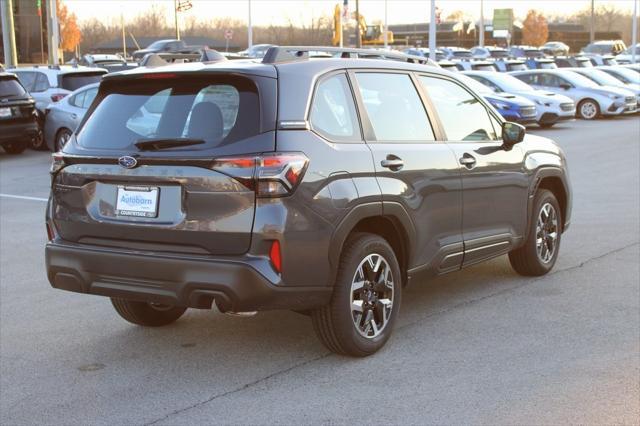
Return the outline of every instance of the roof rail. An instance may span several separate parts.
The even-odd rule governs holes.
[[[286,62],[306,60],[314,56],[314,54],[328,53],[335,57],[339,54],[339,58],[360,58],[390,60],[428,65],[439,67],[436,63],[424,57],[386,50],[371,49],[318,46],[275,46],[268,49],[262,61],[264,64],[274,64]]]

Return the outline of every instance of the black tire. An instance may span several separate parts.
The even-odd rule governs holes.
[[[11,142],[4,145],[3,146],[4,149],[7,154],[15,155],[23,153],[27,147],[26,143],[21,141],[17,141],[15,142]]]
[[[38,126],[38,131],[36,135],[31,139],[30,144],[31,149],[40,151],[49,149],[44,138],[44,131],[43,133],[44,125],[44,118],[42,114],[38,113],[38,120],[37,118]]]
[[[558,201],[551,191],[543,189],[537,192],[534,200],[533,215],[530,226],[527,239],[523,246],[510,252],[509,257],[510,262],[514,270],[518,273],[525,276],[540,276],[549,272],[554,266],[558,256],[561,241],[563,220],[561,210]],[[556,222],[555,226],[545,227],[540,231],[538,227],[538,220],[541,215],[541,210],[549,204],[555,212]],[[542,249],[540,254],[538,248],[538,242],[539,236],[542,241],[548,241],[553,232],[555,232],[556,238],[553,244],[553,251],[548,260],[544,260],[545,255],[549,256],[549,253],[544,250],[552,244],[541,244]]]
[[[539,127],[545,129],[546,129],[550,128],[556,124],[557,123],[539,123]]]
[[[61,150],[63,147],[68,141],[72,134],[72,133],[69,129],[65,128],[60,128],[56,134],[54,142],[54,148],[56,152]]]
[[[579,103],[576,110],[580,118],[587,120],[594,120],[600,116],[600,108],[598,102],[592,99],[588,98],[581,101]],[[583,107],[585,108],[590,104],[594,113],[587,114],[583,111]]]
[[[154,305],[149,303],[132,301],[118,298],[111,298],[111,301],[117,313],[123,318],[129,322],[137,325],[155,327],[164,326],[172,323],[179,319],[185,312],[187,308],[161,305]]]
[[[329,304],[312,312],[312,320],[317,336],[328,349],[338,354],[359,357],[371,355],[382,348],[391,335],[401,305],[402,285],[400,268],[394,252],[386,240],[374,234],[356,233],[349,238],[343,248],[332,298]],[[353,295],[358,294],[362,314],[355,314],[352,310],[352,286],[356,279],[364,283],[360,291],[353,291]],[[385,264],[380,263],[376,271],[364,264],[369,259],[380,259],[384,260]],[[382,282],[383,271],[390,279],[385,286]],[[377,324],[379,319],[382,326],[377,330],[372,327],[372,322]],[[356,325],[356,321],[362,325],[366,325],[363,330]],[[390,311],[386,308],[389,300],[391,300]],[[374,332],[367,338],[363,333]],[[362,279],[358,278],[361,271]],[[368,280],[375,276],[374,281]],[[386,323],[382,317],[387,318]],[[377,284],[371,283],[377,280]]]

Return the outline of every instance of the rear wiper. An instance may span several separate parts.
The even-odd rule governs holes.
[[[186,146],[203,144],[206,142],[202,139],[182,138],[157,138],[153,139],[141,139],[135,142],[135,146],[142,151],[160,150],[162,149]]]

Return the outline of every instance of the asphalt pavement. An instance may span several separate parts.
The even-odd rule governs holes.
[[[564,123],[550,130],[530,129],[532,133],[552,138],[562,146],[568,158],[574,193],[572,226],[563,237],[558,263],[550,275],[528,279],[514,274],[505,257],[406,288],[398,326],[384,350],[364,360],[331,355],[316,339],[309,318],[290,311],[263,312],[252,318],[233,318],[214,311],[191,310],[171,327],[147,329],[128,324],[116,314],[108,299],[51,289],[44,269],[44,208],[49,186],[47,153],[29,151],[17,157],[0,153],[0,425],[54,424],[59,425],[300,424],[640,424],[640,117],[629,117]]]

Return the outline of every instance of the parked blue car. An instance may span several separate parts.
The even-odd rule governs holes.
[[[536,123],[537,112],[535,103],[523,97],[503,92],[499,93],[493,92],[491,89],[475,80],[461,73],[456,73],[455,76],[465,84],[480,95],[486,100],[508,121],[516,122],[524,125]]]

